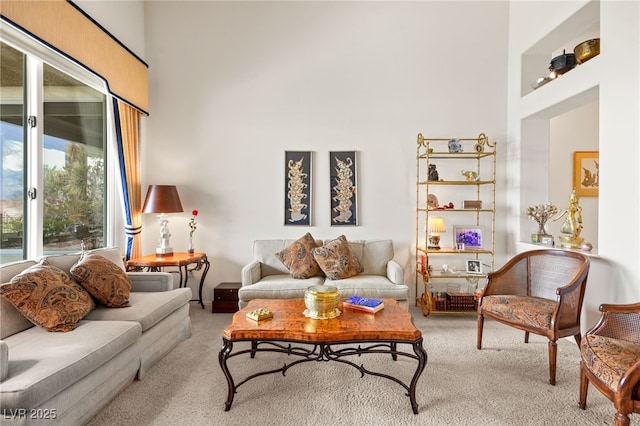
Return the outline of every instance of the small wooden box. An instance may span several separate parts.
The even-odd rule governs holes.
[[[463,203],[463,209],[482,209],[482,201],[480,200],[464,200]]]
[[[212,313],[233,313],[238,311],[238,290],[241,286],[241,282],[223,282],[214,288],[214,296],[212,306]]]

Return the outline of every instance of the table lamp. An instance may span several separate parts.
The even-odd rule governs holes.
[[[446,232],[445,225],[444,221],[442,217],[429,217],[427,226],[428,238],[428,249],[439,250],[440,248],[439,241],[440,243],[440,233]]]
[[[172,213],[183,212],[183,208],[178,194],[176,186],[170,185],[149,185],[142,211],[144,213],[157,213],[157,217],[160,228],[160,232],[159,245],[156,249],[156,254],[164,255],[173,253],[173,249],[170,245],[170,234],[168,226],[168,217],[167,213]]]

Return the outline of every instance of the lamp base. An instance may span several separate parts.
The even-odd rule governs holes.
[[[440,240],[440,235],[435,234],[431,234],[428,238],[428,249],[435,250],[439,250],[440,248],[439,244]]]
[[[173,254],[173,248],[171,247],[157,247],[156,250],[156,254],[163,255]]]

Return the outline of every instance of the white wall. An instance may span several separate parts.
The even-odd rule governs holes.
[[[171,217],[172,244],[177,251],[187,247],[189,213],[193,208],[200,211],[195,239],[196,250],[206,251],[214,263],[206,282],[205,300],[212,300],[212,288],[221,281],[240,281],[240,268],[252,258],[252,240],[264,238],[296,238],[308,231],[321,240],[344,234],[351,239],[394,239],[397,260],[406,267],[406,282],[413,288],[416,135],[474,137],[484,131],[492,140],[503,141],[506,128],[506,96],[507,2],[495,2],[177,2],[166,1],[145,3],[146,59],[150,66],[150,117],[146,118],[142,158],[144,166],[143,184],[177,184],[186,213]],[[331,150],[358,150],[360,227],[331,227],[329,221],[329,154]],[[314,151],[313,227],[284,226],[284,150]],[[150,216],[144,220],[143,252],[153,252],[156,242],[157,225]]]
[[[584,114],[574,108],[589,110],[586,114],[562,119],[578,128],[580,120],[598,118],[597,127],[592,122],[574,133],[597,130],[600,156],[600,183],[597,211],[597,255],[590,258],[592,262],[583,311],[583,332],[599,318],[598,307],[601,303],[630,303],[640,300],[640,275],[637,268],[640,258],[640,247],[635,243],[640,237],[640,190],[638,169],[640,129],[640,66],[638,57],[624,52],[640,52],[640,2],[604,1],[599,3],[585,1],[551,2],[512,1],[510,5],[509,32],[508,147],[507,196],[513,205],[508,214],[509,248],[515,251],[530,249],[530,245],[521,243],[530,229],[522,212],[524,206],[544,201],[552,194],[549,168],[558,164],[546,162],[544,153],[549,152],[550,132],[559,128],[551,123],[558,114]],[[522,80],[521,76],[532,77],[521,70],[524,53],[541,40],[550,40],[548,62],[562,44],[552,45],[563,40],[567,51],[571,51],[577,34],[569,32],[568,28],[584,30],[584,35],[591,34],[594,28],[600,33],[602,51],[600,55],[532,93],[522,95],[522,88],[530,82]],[[559,149],[592,150],[593,140],[589,137],[581,141],[574,137],[569,146]],[[593,25],[587,19],[577,24],[573,16],[580,16],[584,5],[591,11],[585,17],[597,15],[597,23]],[[583,232],[588,239],[596,240],[592,226]],[[534,175],[545,181],[544,186],[530,183]],[[586,206],[595,199],[582,199]],[[527,172],[541,170],[539,176]]]
[[[144,0],[129,0],[123,1],[101,0],[74,0],[74,3],[106,29],[111,34],[135,54],[144,60],[145,54],[144,23]]]

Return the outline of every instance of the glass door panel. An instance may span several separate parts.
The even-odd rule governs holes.
[[[4,43],[0,43],[0,102],[0,148],[2,155],[2,170],[0,178],[0,264],[24,259],[26,249],[24,236],[25,230],[25,167],[25,148],[24,107],[25,55],[21,52]]]
[[[78,251],[84,244],[87,249],[103,246],[106,204],[105,179],[106,142],[106,99],[105,95],[44,63],[43,72],[44,98],[43,179],[43,241],[45,254]]]

